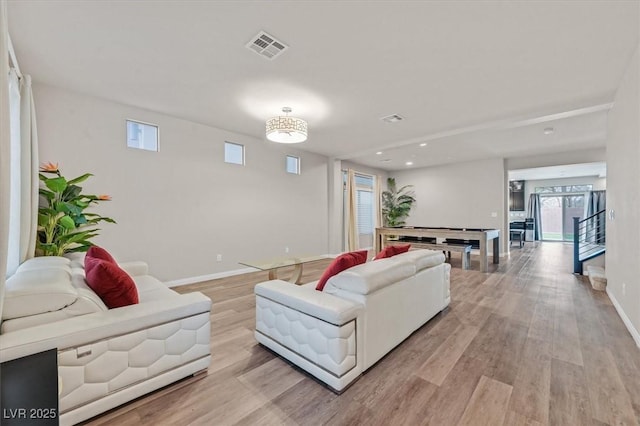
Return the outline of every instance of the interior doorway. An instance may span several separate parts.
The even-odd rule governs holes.
[[[584,216],[585,202],[585,194],[565,195],[540,195],[541,206],[542,240],[551,241],[573,241],[573,217],[579,217],[581,220]]]

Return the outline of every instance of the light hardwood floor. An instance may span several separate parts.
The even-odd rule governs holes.
[[[560,243],[526,243],[524,249],[512,248],[511,258],[490,266],[492,273],[479,273],[478,258],[472,259],[471,271],[461,270],[459,258],[453,260],[451,306],[420,329],[373,367],[339,396],[257,344],[253,338],[254,308],[253,285],[268,278],[266,273],[255,273],[177,288],[178,292],[201,291],[214,300],[212,314],[212,362],[207,375],[181,381],[94,419],[87,424],[148,425],[401,425],[640,425],[640,353],[605,293],[592,291],[586,279],[571,274],[571,246]],[[317,279],[329,261],[319,261],[305,268],[304,281]]]

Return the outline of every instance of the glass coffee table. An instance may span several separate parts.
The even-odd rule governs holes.
[[[278,269],[286,267],[295,266],[292,274],[288,281],[297,284],[301,284],[301,280],[303,271],[303,264],[329,258],[325,255],[317,255],[315,256],[302,256],[300,257],[292,256],[259,261],[246,261],[238,262],[242,265],[269,272],[269,279],[272,280],[278,279]]]

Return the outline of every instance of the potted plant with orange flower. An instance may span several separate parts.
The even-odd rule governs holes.
[[[61,256],[66,253],[87,251],[89,247],[93,245],[90,240],[98,234],[99,229],[94,227],[100,222],[116,223],[113,219],[93,213],[84,212],[87,208],[102,201],[108,201],[112,198],[107,195],[92,195],[82,194],[82,187],[77,185],[94,175],[86,173],[73,179],[68,180],[61,175],[58,164],[46,163],[41,166],[39,177],[41,184],[39,191],[41,197],[41,201],[38,213],[38,235],[36,247],[36,254],[42,256]]]

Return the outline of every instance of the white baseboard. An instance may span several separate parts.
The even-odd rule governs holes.
[[[176,287],[217,279],[229,277],[248,273],[257,272],[260,270],[253,268],[244,268],[217,273],[185,278],[164,282],[169,287]],[[328,254],[320,255],[327,258],[334,258],[338,256],[336,255]]]
[[[254,268],[243,268],[241,269],[231,270],[218,273],[204,275],[200,276],[190,277],[169,281],[164,283],[169,287],[175,287],[197,283],[201,282],[243,274],[260,271]]]
[[[606,292],[615,308],[620,317],[635,341],[636,345],[640,348],[640,333],[636,330],[634,326],[611,291],[610,293],[609,287],[607,287]]]

